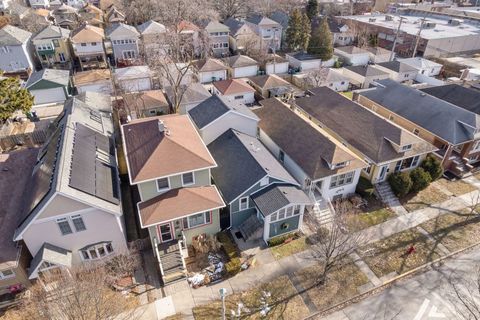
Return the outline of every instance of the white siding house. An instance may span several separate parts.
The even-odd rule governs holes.
[[[115,70],[114,75],[115,82],[118,84],[121,89],[127,92],[138,91],[143,91],[152,90],[152,72],[148,66],[132,66],[134,67],[119,68]]]
[[[334,54],[338,56],[344,60],[347,64],[355,66],[363,65],[367,65],[370,60],[370,52],[366,50],[353,46],[347,46],[343,47],[339,47],[334,49]]]
[[[252,76],[256,76],[258,73],[258,63],[253,59],[247,56],[241,55],[236,55],[238,56],[233,56],[225,59],[226,64],[230,67],[228,71],[230,77],[235,78],[243,78]]]
[[[255,98],[254,96],[255,90],[243,80],[233,79],[218,81],[213,83],[213,93],[222,96],[227,100],[233,103],[238,104],[251,104],[255,102]]]
[[[439,75],[443,67],[444,66],[440,64],[424,58],[418,57],[414,57],[416,58],[398,59],[403,63],[409,65],[414,68],[418,70],[418,74],[419,74],[431,77]]]
[[[210,58],[205,60],[200,60],[196,62],[195,67],[197,76],[200,83],[210,83],[216,81],[225,80],[227,77],[227,67],[221,61],[217,59]]]
[[[29,47],[32,34],[29,32],[10,25],[5,25],[0,31],[0,69],[7,73],[23,72],[29,70],[33,70],[33,64],[31,56],[31,51]]]

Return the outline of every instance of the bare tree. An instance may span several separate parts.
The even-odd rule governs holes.
[[[134,319],[140,317],[134,313],[136,304],[132,298],[128,298],[119,292],[110,289],[112,279],[102,264],[90,264],[70,269],[59,268],[51,269],[42,273],[39,280],[29,289],[21,307],[15,312],[23,319],[39,320],[56,319],[79,320],[90,319],[121,320]]]
[[[246,15],[248,8],[246,0],[212,0],[211,3],[213,9],[215,9],[223,20],[227,20],[229,18],[236,18],[241,17]]]
[[[20,28],[30,32],[35,33],[34,34],[42,30],[47,26],[49,25],[49,24],[45,18],[45,17],[39,15],[33,12],[33,10],[30,10],[27,15],[26,15],[22,18],[21,19],[18,15],[12,16],[11,23],[18,26]]]
[[[448,299],[454,307],[458,317],[465,320],[480,320],[480,266],[477,266],[476,271],[472,274],[467,274],[464,276],[457,274],[452,275],[449,280],[449,285],[450,287],[447,294]]]
[[[308,72],[304,78],[304,85],[306,89],[308,89],[314,87],[318,87],[322,85],[324,85],[328,78],[329,70],[329,68],[321,67],[320,69],[316,69],[309,72]]]
[[[318,284],[322,285],[326,283],[329,273],[337,267],[348,261],[348,259],[355,251],[366,243],[366,239],[363,233],[359,232],[348,232],[347,227],[346,218],[351,210],[351,204],[347,201],[338,201],[335,205],[335,213],[332,222],[326,225],[320,226],[316,225],[316,233],[311,237],[312,247],[312,257],[320,262],[321,267],[321,271],[318,277]]]

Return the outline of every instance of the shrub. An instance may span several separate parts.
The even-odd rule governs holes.
[[[225,268],[228,274],[232,276],[240,272],[241,268],[241,264],[239,252],[237,247],[230,237],[225,232],[221,232],[217,234],[219,242],[220,241],[229,261],[225,264]]]
[[[429,173],[422,168],[418,167],[410,172],[410,177],[412,182],[412,186],[411,191],[416,192],[423,190],[428,187],[428,186],[432,180],[432,179]]]
[[[439,160],[435,157],[431,155],[430,155],[422,162],[421,166],[424,170],[430,174],[431,178],[432,181],[436,180],[442,176],[443,174],[443,169]]]
[[[410,192],[413,183],[409,174],[405,172],[398,172],[390,175],[389,174],[388,181],[393,191],[397,196],[401,197],[405,196]]]
[[[374,187],[372,183],[366,178],[362,176],[360,176],[356,189],[356,193],[357,193],[363,197],[365,198],[372,197],[374,193]]]
[[[268,240],[268,246],[271,247],[272,247],[283,244],[287,239],[292,238],[296,238],[299,236],[295,233],[288,233],[283,235],[277,236]]]

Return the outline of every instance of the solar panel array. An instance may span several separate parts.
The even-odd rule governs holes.
[[[119,190],[116,169],[110,156],[114,155],[113,141],[106,136],[82,124],[77,123],[74,137],[69,186],[99,198],[115,204],[119,204]],[[101,157],[96,155],[102,155]]]

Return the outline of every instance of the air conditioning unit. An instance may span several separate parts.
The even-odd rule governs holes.
[[[427,22],[423,23],[422,27],[425,29],[432,29],[436,27],[436,23],[432,22]]]
[[[448,21],[448,25],[449,24],[453,26],[457,26],[463,23],[464,22],[460,19],[451,19]]]
[[[385,15],[385,21],[393,21],[394,19],[395,18],[391,15]]]
[[[369,18],[369,22],[376,22],[376,18]]]

